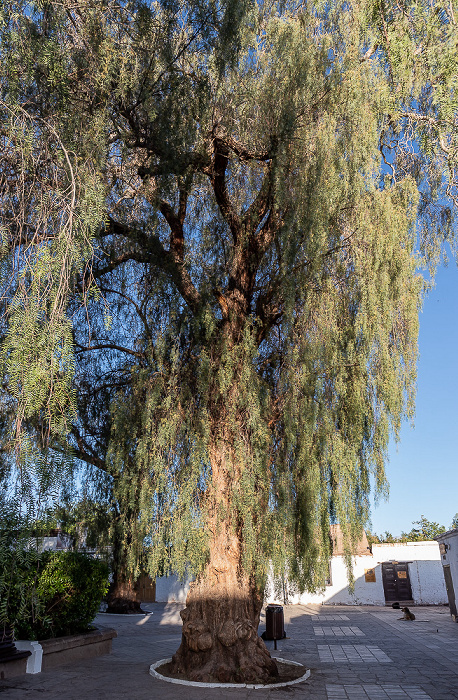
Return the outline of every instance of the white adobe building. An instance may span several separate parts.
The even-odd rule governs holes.
[[[342,535],[338,526],[333,526],[334,553],[330,563],[330,575],[324,592],[315,594],[307,593],[288,595],[288,602],[293,604],[350,605],[389,605],[395,602],[407,605],[447,605],[447,596],[442,569],[438,543],[434,541],[425,541],[389,544],[374,544],[370,549],[365,534],[358,544],[353,559],[354,591],[350,592],[348,585],[348,575],[343,552]],[[276,599],[272,584],[267,591],[267,602],[287,602]]]
[[[450,610],[453,619],[458,623],[458,617],[456,599],[458,596],[458,528],[456,528],[441,534],[435,538],[439,544],[439,547],[443,572]]]

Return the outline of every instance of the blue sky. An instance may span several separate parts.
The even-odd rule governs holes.
[[[411,529],[413,521],[418,520],[421,515],[449,528],[453,517],[458,510],[458,270],[452,258],[448,267],[441,267],[436,274],[436,284],[427,297],[420,315],[419,357],[415,424],[413,429],[407,422],[403,427],[400,441],[397,445],[393,442],[390,447],[390,460],[387,466],[387,473],[390,484],[389,502],[382,502],[372,509],[372,531],[378,533],[388,531],[395,535]]]

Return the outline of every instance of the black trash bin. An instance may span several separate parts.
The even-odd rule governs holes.
[[[283,607],[280,605],[268,605],[266,608],[266,626],[265,639],[270,640],[277,640],[285,638],[286,634],[284,628],[284,616]]]

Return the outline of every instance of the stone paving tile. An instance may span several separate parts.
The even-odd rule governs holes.
[[[408,700],[431,700],[431,697],[421,689],[417,687],[404,686],[393,684],[388,684],[378,685],[374,684],[354,685],[338,685],[326,684],[327,700],[387,700],[385,699],[394,700],[401,699]]]
[[[214,690],[175,685],[154,679],[148,673],[149,665],[155,661],[171,656],[179,645],[181,634],[180,606],[152,604],[153,616],[146,618],[122,620],[98,616],[97,623],[116,627],[119,637],[114,640],[112,654],[40,674],[0,682],[0,700],[215,700],[251,700],[255,699],[283,700],[294,696],[295,700],[340,700],[338,690],[342,700],[385,700],[389,698],[404,700],[458,700],[458,626],[451,622],[447,609],[414,608],[417,620],[410,624],[397,621],[400,612],[383,608],[336,606],[331,613],[305,606],[284,606],[287,638],[278,642],[278,651],[273,650],[274,642],[266,642],[272,654],[300,662],[312,670],[311,679],[290,688],[253,690],[241,689]],[[377,650],[393,662],[389,663],[353,661],[353,655],[339,662],[320,661],[319,647],[325,639],[330,642],[332,638],[314,634],[317,626],[323,629],[335,627],[356,627],[362,631],[366,645],[328,643],[327,647],[366,647],[373,654]]]
[[[378,685],[371,683],[366,683],[363,685],[334,685],[327,683],[326,690],[328,700],[360,700],[361,697],[364,700],[395,700],[398,698],[401,700],[431,700],[431,696],[426,693],[420,688],[413,686],[404,686],[393,684],[388,684]]]
[[[372,645],[318,645],[318,651],[321,662],[348,663],[392,663],[392,660],[379,647]]]
[[[348,637],[361,636],[365,636],[359,627],[355,626],[334,626],[328,627],[318,626],[314,626],[313,628],[315,636],[341,636]]]

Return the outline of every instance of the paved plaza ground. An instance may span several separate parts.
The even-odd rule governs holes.
[[[210,689],[176,685],[155,679],[149,675],[149,665],[160,659],[170,657],[179,645],[181,624],[178,604],[156,604],[144,606],[153,613],[144,617],[128,616],[98,615],[96,625],[115,628],[119,636],[113,642],[113,654],[36,674],[0,681],[1,700],[180,700],[242,700],[268,697],[272,700],[288,698],[322,700],[429,700],[458,700],[458,625],[452,622],[447,607],[415,607],[416,622],[399,622],[400,611],[379,607],[326,606],[320,609],[304,606],[285,606],[285,625],[288,638],[279,642],[277,651],[273,651],[273,642],[266,642],[274,655],[299,662],[311,669],[311,677],[302,683],[282,689]]]

